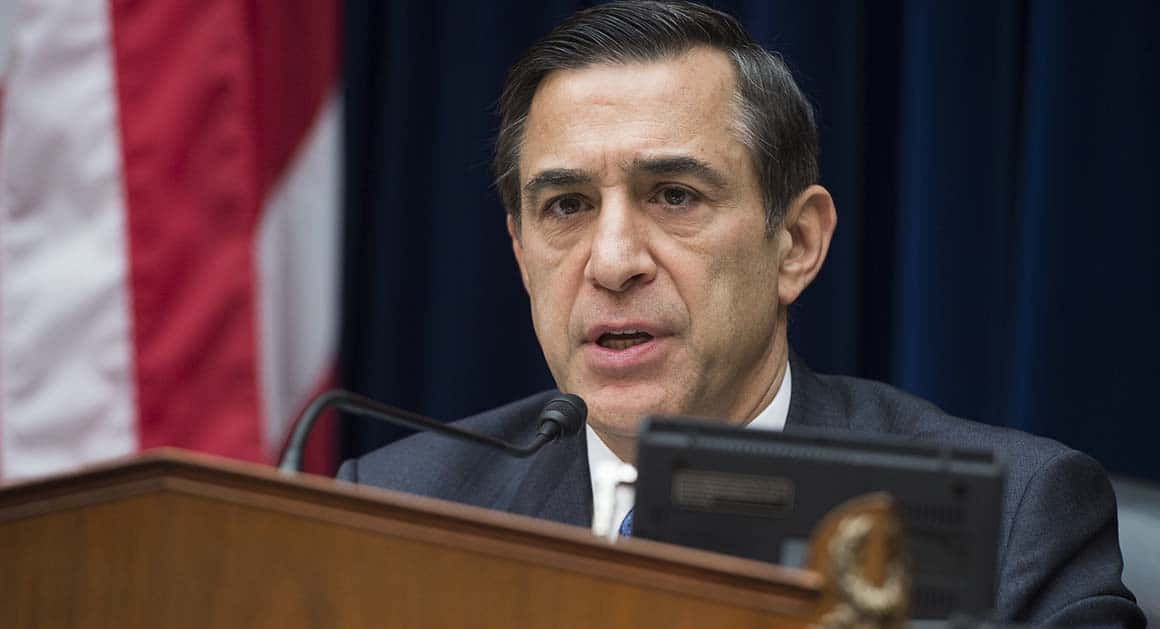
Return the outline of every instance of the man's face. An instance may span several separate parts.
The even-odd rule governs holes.
[[[787,239],[765,237],[763,198],[749,153],[734,134],[734,70],[724,52],[699,48],[671,60],[625,65],[602,64],[550,74],[540,85],[529,113],[519,165],[522,205],[520,228],[509,222],[514,249],[530,299],[535,330],[559,389],[583,396],[589,407],[589,421],[603,436],[633,437],[639,417],[651,413],[679,413],[738,420],[749,419],[768,401],[785,359],[784,341],[779,341],[778,265]]]

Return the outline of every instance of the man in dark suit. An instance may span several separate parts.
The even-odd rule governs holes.
[[[433,436],[415,436],[342,466],[340,478],[587,526],[592,512],[591,466],[601,457],[632,462],[639,418],[652,413],[694,415],[746,426],[812,425],[891,433],[996,449],[1009,467],[1001,535],[998,613],[1002,618],[1064,624],[1142,625],[1142,615],[1121,583],[1113,496],[1103,472],[1093,460],[1048,440],[950,418],[931,405],[883,385],[854,379],[817,376],[791,354],[786,337],[787,310],[821,269],[837,221],[833,200],[818,180],[816,131],[810,106],[781,60],[756,45],[734,18],[696,4],[611,3],[577,13],[538,43],[511,69],[501,100],[502,120],[496,153],[497,186],[505,203],[512,246],[530,302],[535,330],[558,388],[581,396],[590,407],[587,434],[565,440],[527,461]],[[462,421],[463,426],[514,441],[527,434],[548,393]]]

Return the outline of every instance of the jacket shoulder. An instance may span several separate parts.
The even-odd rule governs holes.
[[[885,383],[844,376],[816,375],[817,379],[837,402],[833,403],[848,420],[848,428],[855,431],[878,432],[943,443],[965,448],[987,449],[995,452],[1009,468],[1009,474],[1014,468],[1034,470],[1061,454],[1075,451],[1054,440],[1010,428],[997,426],[953,416],[932,403]]]
[[[506,468],[518,465],[519,461],[486,446],[463,441],[437,433],[419,433],[399,440],[359,457],[344,461],[335,477],[342,480],[488,507],[495,496],[490,495]],[[520,442],[530,440],[535,432],[534,423],[543,406],[556,391],[546,391],[454,422],[450,425],[503,440]]]

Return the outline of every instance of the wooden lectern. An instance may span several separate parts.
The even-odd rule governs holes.
[[[811,543],[810,570],[797,570],[643,540],[604,541],[584,529],[310,476],[285,476],[269,468],[172,450],[158,450],[133,459],[90,468],[75,474],[0,488],[0,627],[198,627],[341,627],[688,628],[893,625],[904,617],[905,608],[882,606],[897,529],[886,498],[867,498],[822,521]],[[861,604],[849,584],[873,590]],[[849,573],[835,578],[826,573],[836,567]]]

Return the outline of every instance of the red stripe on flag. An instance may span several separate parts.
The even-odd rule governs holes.
[[[260,183],[264,192],[268,192],[285,170],[333,89],[339,72],[340,15],[337,2],[329,0],[254,0],[251,28],[257,89],[255,95],[257,110],[262,113],[255,120],[258,137]]]
[[[113,45],[119,106],[127,219],[139,435],[140,446],[177,445],[250,460],[262,459],[255,334],[252,243],[260,202],[253,130],[254,96],[250,46],[243,4],[235,0],[208,0],[201,2],[136,2],[117,0],[112,3]]]
[[[122,145],[140,447],[175,445],[251,460],[264,460],[257,332],[254,241],[263,202],[296,150],[334,80],[337,64],[337,8],[330,1],[222,0],[146,2],[112,0],[111,10]]]

